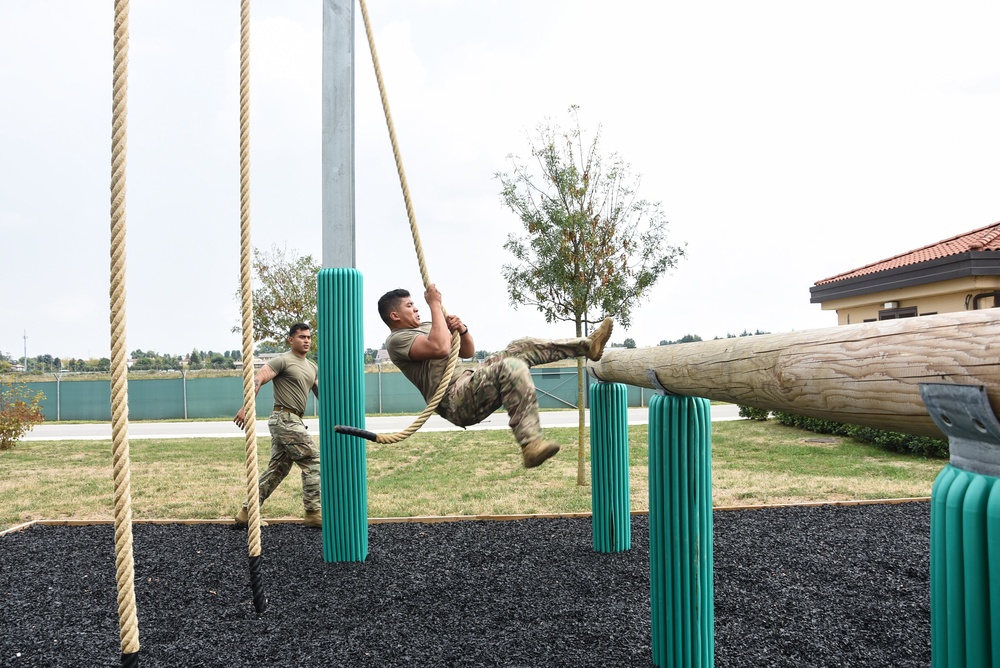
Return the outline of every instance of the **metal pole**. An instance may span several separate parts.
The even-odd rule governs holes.
[[[337,433],[334,427],[339,424],[363,425],[365,416],[364,372],[363,347],[362,277],[355,267],[354,152],[354,0],[323,0],[322,180],[323,266],[317,281],[320,354],[320,384],[324,389],[319,400],[323,554],[325,561],[363,561],[368,554],[366,443],[361,437]]]
[[[323,0],[322,93],[322,243],[324,268],[356,267],[355,255],[354,110],[354,0]]]

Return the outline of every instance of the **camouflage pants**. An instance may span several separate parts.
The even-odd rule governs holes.
[[[271,455],[266,469],[258,479],[260,504],[264,502],[288,474],[294,462],[301,468],[304,507],[306,511],[320,511],[320,477],[319,450],[301,419],[293,413],[275,411],[269,416],[268,425],[271,436]]]
[[[438,413],[457,426],[467,426],[479,423],[502,406],[506,407],[509,417],[509,424],[519,445],[523,446],[542,437],[538,411],[537,393],[530,374],[530,367],[560,360],[586,355],[589,345],[589,339],[580,338],[557,340],[523,338],[511,342],[506,349],[490,357],[477,369],[464,371],[453,379],[447,393],[438,408]]]

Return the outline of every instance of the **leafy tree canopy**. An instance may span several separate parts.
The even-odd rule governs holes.
[[[525,235],[510,234],[504,247],[515,260],[502,268],[512,306],[533,305],[548,321],[574,321],[577,336],[583,336],[585,324],[600,322],[604,315],[612,314],[622,327],[629,327],[633,308],[666,270],[675,266],[685,250],[665,243],[667,222],[659,206],[637,196],[639,178],[633,176],[628,165],[615,153],[603,157],[599,148],[600,128],[588,142],[581,131],[577,106],[570,107],[571,125],[567,131],[550,121],[538,125],[535,137],[528,136],[531,159],[527,164],[514,155],[508,156],[512,171],[495,174],[502,186],[500,194],[503,204],[520,218]],[[578,375],[580,423],[577,484],[584,485],[583,373]]]
[[[685,253],[684,247],[667,245],[667,223],[659,204],[638,197],[639,179],[616,153],[604,157],[600,152],[600,127],[589,142],[585,139],[579,123],[578,106],[570,107],[571,127],[565,131],[550,121],[539,125],[534,137],[529,137],[531,164],[524,164],[517,156],[510,155],[511,171],[496,174],[502,185],[502,202],[522,220],[525,236],[510,234],[504,247],[514,256],[514,262],[503,267],[511,305],[534,305],[548,321],[567,320],[576,322],[579,336],[584,322],[598,322],[601,318],[589,319],[589,314],[613,314],[622,326],[628,327],[633,309],[664,272],[675,266]]]
[[[29,431],[34,425],[39,424],[44,420],[40,404],[45,397],[44,393],[38,392],[32,394],[24,383],[14,382],[2,382],[0,386],[0,450],[6,450],[14,447],[23,435]]]
[[[320,268],[310,255],[300,256],[294,251],[274,245],[268,250],[254,249],[252,266],[254,281],[252,298],[253,308],[254,340],[281,351],[287,350],[288,329],[296,322],[305,322],[313,329],[313,351],[317,344],[317,276]],[[234,331],[240,331],[240,327],[234,327]],[[241,296],[237,291],[237,300]]]

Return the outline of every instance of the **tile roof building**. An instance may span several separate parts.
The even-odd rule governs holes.
[[[821,303],[823,310],[837,310],[839,324],[843,324],[996,307],[1000,302],[1000,221],[944,240],[817,281],[811,289],[811,303]]]

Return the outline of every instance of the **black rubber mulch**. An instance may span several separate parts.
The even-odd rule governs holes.
[[[245,533],[223,525],[137,525],[133,531],[141,666],[296,666],[651,666],[647,517],[633,519],[632,550],[612,555],[593,552],[590,519],[535,519],[522,521],[371,525],[368,558],[364,563],[328,563],[323,560],[321,532],[298,525],[276,525],[263,528],[263,581],[270,605],[260,619],[252,607]],[[798,508],[715,512],[715,666],[929,666],[929,503]],[[0,666],[121,666],[111,525],[84,527],[34,527],[0,538]]]

